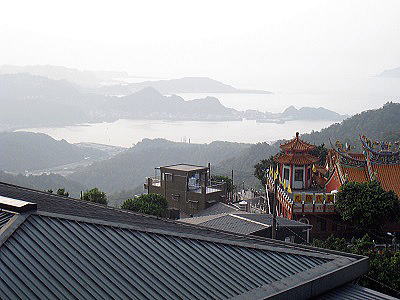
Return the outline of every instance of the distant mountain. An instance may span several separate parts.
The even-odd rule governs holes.
[[[327,109],[322,107],[315,108],[311,107],[303,107],[297,110],[293,105],[284,110],[280,117],[286,120],[323,120],[340,121],[348,117],[347,115],[342,115],[333,111]]]
[[[10,174],[0,170],[0,181],[3,182],[37,190],[46,191],[51,189],[55,193],[59,188],[63,188],[73,197],[79,197],[81,192],[89,189],[83,185],[65,178],[65,177],[59,175],[53,174],[46,174],[35,176],[34,175],[26,176],[21,174],[17,175]]]
[[[74,145],[84,149],[92,149],[99,150],[103,153],[107,154],[110,157],[120,153],[126,150],[126,148],[118,146],[109,145],[96,143],[86,142],[80,142],[82,143],[78,143],[74,144]]]
[[[392,141],[392,142],[400,140],[400,103],[396,103],[388,102],[383,107],[378,109],[365,111],[359,114],[357,114],[345,120],[340,123],[334,124],[320,131],[302,135],[302,138],[317,145],[324,143],[328,146],[329,144],[329,138],[334,144],[337,139],[344,143],[346,142],[354,146],[360,146],[359,135],[365,135],[372,139],[381,140]]]
[[[325,120],[331,118],[335,120],[341,120],[346,117],[322,108],[302,108],[298,110],[293,107],[281,114],[276,114],[251,110],[245,112],[226,107],[215,97],[208,97],[187,101],[178,95],[165,96],[153,87],[147,87],[126,96],[106,96],[92,93],[76,85],[64,80],[54,80],[39,76],[18,73],[14,74],[0,75],[0,101],[2,105],[0,112],[0,130],[17,128],[72,125],[81,123],[110,122],[123,118],[132,119],[215,121],[240,120],[243,118],[254,119],[260,122],[275,122],[280,123],[290,120]]]
[[[46,77],[50,79],[57,80],[66,80],[73,83],[87,87],[96,87],[100,85],[103,81],[110,81],[116,78],[121,78],[130,76],[126,72],[108,71],[82,71],[77,69],[60,66],[44,65],[16,66],[14,65],[4,65],[0,67],[0,74],[5,74],[28,73],[28,74]]]
[[[294,106],[290,106],[281,113],[262,112],[255,110],[247,110],[242,113],[242,117],[248,119],[263,123],[263,122],[270,123],[283,123],[287,121],[300,120],[322,120],[337,121],[341,121],[349,117],[348,116],[340,114],[322,107],[317,108],[307,107],[303,107],[297,110]]]
[[[122,97],[108,103],[108,110],[113,111],[117,114],[119,118],[128,118],[135,119],[139,118],[185,120],[232,120],[241,118],[239,117],[236,110],[228,108],[222,105],[217,98],[211,97],[187,101],[180,97],[175,95],[169,96],[164,96],[154,88],[148,87],[128,96]]]
[[[210,78],[204,77],[183,77],[185,78],[166,80],[150,81],[146,81],[138,83],[133,83],[107,86],[101,87],[98,91],[102,93],[115,95],[116,94],[120,94],[125,95],[140,90],[144,88],[151,87],[163,94],[196,93],[238,93],[261,94],[270,94],[271,92],[260,90],[239,89]]]
[[[71,124],[88,121],[90,115],[88,112],[89,108],[93,106],[92,101],[97,102],[95,98],[99,98],[99,96],[87,96],[81,93],[76,85],[70,83],[64,80],[53,80],[43,77],[26,74],[9,74],[5,75],[0,75],[0,100],[1,104],[0,117],[0,126],[5,123],[9,127],[60,125]]]
[[[245,144],[225,142],[213,142],[209,144],[198,144],[178,143],[160,139],[151,140],[145,139],[126,151],[107,160],[93,163],[91,166],[79,170],[68,177],[70,179],[81,183],[87,186],[96,186],[109,193],[115,193],[124,190],[136,190],[144,184],[145,176],[154,176],[154,168],[164,165],[183,163],[206,165],[209,161],[213,166],[224,160],[228,159],[237,155],[246,149],[250,148],[251,144]]]
[[[400,67],[397,68],[385,70],[380,74],[379,73],[379,77],[397,78],[400,78]]]
[[[64,140],[58,141],[44,134],[25,132],[0,132],[0,170],[15,172],[23,172],[27,170],[39,170],[90,159],[95,160],[103,159],[109,157],[106,153],[100,150],[92,148],[84,148],[69,143]]]

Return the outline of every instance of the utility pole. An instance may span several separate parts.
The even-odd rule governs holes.
[[[231,198],[231,202],[234,202],[234,195],[235,191],[234,180],[234,170],[232,169],[231,175],[232,183]]]
[[[279,182],[278,178],[277,177],[274,181],[274,192],[272,202],[272,217],[273,215],[272,222],[272,228],[271,237],[272,239],[276,239],[276,231],[277,227],[276,220],[276,211],[277,193],[277,189]]]

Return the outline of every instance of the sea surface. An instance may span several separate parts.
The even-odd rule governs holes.
[[[72,143],[89,142],[129,147],[145,138],[162,138],[179,142],[183,141],[195,143],[209,143],[216,140],[247,143],[270,142],[280,139],[285,139],[293,137],[296,131],[303,133],[320,130],[336,122],[334,121],[293,121],[282,124],[264,123],[257,123],[251,120],[219,122],[177,121],[149,120],[127,120],[123,119],[110,123],[83,124],[74,126],[38,128],[27,128],[21,130],[45,133],[57,139],[64,139]],[[184,93],[179,95],[187,101],[212,96],[218,98],[223,105],[239,110],[255,109],[260,111],[281,112],[290,105],[300,108],[305,106],[314,107],[324,107],[342,114],[351,115],[370,109],[378,108],[388,101],[400,102],[400,78],[382,78],[370,76],[363,78],[341,78],[340,83],[331,82],[326,88],[317,86],[309,89],[294,89],[288,90],[270,89],[274,94],[237,94],[215,93]],[[138,82],[144,79],[134,77],[131,82]]]
[[[98,143],[126,147],[130,147],[145,138],[162,138],[178,142],[204,143],[209,143],[213,141],[224,141],[250,143],[265,142],[272,142],[279,139],[294,137],[297,130],[302,133],[307,133],[313,130],[319,130],[332,124],[335,121],[291,121],[283,124],[265,123],[258,123],[249,120],[237,121],[215,122],[189,121],[136,120],[121,119],[117,121],[109,123],[103,123],[85,124],[61,127],[49,127],[20,129],[19,131],[27,131],[47,134],[58,140],[63,139],[71,143],[88,142]]]

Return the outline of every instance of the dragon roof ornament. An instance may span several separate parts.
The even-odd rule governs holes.
[[[344,146],[338,139],[335,143],[334,147],[330,139],[330,143],[333,150],[338,153],[339,157],[341,163],[345,165],[357,167],[363,167],[366,165],[366,161],[364,159],[360,159],[356,157],[349,155],[351,154],[350,150],[355,148],[346,143]]]
[[[400,151],[400,141],[397,141],[393,143],[389,142],[381,141],[373,141],[369,139],[364,135],[363,135],[359,137],[361,141],[364,149],[376,155],[384,155],[388,156],[393,155],[399,155]]]

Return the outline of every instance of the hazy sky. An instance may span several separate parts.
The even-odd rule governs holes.
[[[385,69],[400,66],[400,1],[368,1],[364,0],[356,1],[277,1],[204,1],[142,1],[71,1],[43,0],[27,1],[11,0],[1,2],[0,19],[0,64],[52,64],[87,69],[125,70],[136,76],[170,77],[193,76],[207,76],[248,88],[282,89],[292,87],[328,85],[329,81],[344,85],[348,78],[373,76]]]

